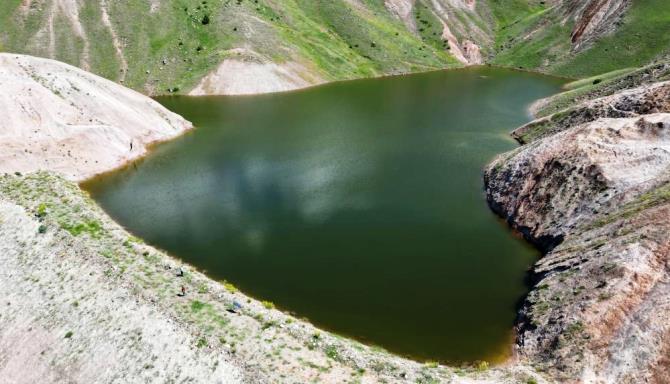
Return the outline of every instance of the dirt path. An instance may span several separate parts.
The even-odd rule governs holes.
[[[101,14],[101,18],[102,22],[108,29],[112,38],[112,43],[115,49],[117,57],[120,63],[120,74],[118,79],[120,83],[124,83],[128,69],[128,64],[124,54],[123,53],[123,46],[115,30],[112,25],[109,15],[108,10],[108,5],[106,0],[100,0]],[[154,4],[153,2],[152,7],[153,9]]]

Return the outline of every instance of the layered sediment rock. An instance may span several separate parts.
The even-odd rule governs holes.
[[[669,83],[659,83],[630,90],[581,104],[562,116],[550,116],[544,121],[532,122],[529,127],[541,125],[545,131],[527,145],[497,158],[485,172],[487,198],[492,208],[546,253],[534,268],[531,276],[534,287],[522,307],[519,319],[517,348],[521,359],[527,359],[558,382],[657,383],[670,382],[670,321],[670,142]]]

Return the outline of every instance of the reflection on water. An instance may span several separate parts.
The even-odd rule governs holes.
[[[161,146],[143,162],[84,185],[110,214],[139,236],[205,270],[214,277],[231,281],[246,291],[330,329],[417,358],[448,361],[492,360],[508,351],[516,304],[525,292],[523,277],[535,253],[515,238],[491,215],[482,196],[481,169],[495,154],[515,147],[506,132],[527,120],[526,106],[532,101],[556,91],[561,84],[554,79],[505,70],[482,68],[334,84],[293,93],[247,97],[164,98],[158,101],[195,123],[197,131]]]

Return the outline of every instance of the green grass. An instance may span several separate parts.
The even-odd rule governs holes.
[[[670,52],[670,8],[665,0],[635,0],[625,15],[621,26],[612,34],[602,37],[584,50],[577,53],[572,52],[571,37],[574,19],[564,23],[564,15],[562,11],[551,8],[545,8],[540,2],[534,1],[506,0],[487,0],[498,25],[495,42],[496,55],[493,62],[499,65],[535,69],[570,78],[583,78],[627,68],[643,66],[662,55]]]
[[[82,234],[89,234],[92,238],[98,238],[102,231],[102,226],[98,221],[94,220],[85,221],[73,224],[69,223],[60,223],[61,227],[67,231],[74,236],[78,236]]]
[[[624,68],[586,78],[580,80],[574,81],[564,85],[563,88],[567,90],[574,90],[582,88],[589,88],[593,85],[596,85],[604,81],[620,77],[629,73],[633,72],[636,68]]]
[[[129,65],[124,84],[145,93],[156,94],[187,92],[225,59],[235,57],[241,60],[283,62],[295,61],[304,65],[304,77],[339,80],[437,69],[461,65],[449,54],[448,44],[442,37],[442,27],[433,1],[421,0],[416,2],[411,16],[417,27],[416,33],[389,12],[380,0],[226,0],[176,0],[162,3],[153,11],[146,0],[128,0],[123,2],[108,2],[111,24],[121,41],[123,56]],[[616,33],[605,37],[583,52],[573,54],[570,39],[573,20],[565,21],[564,11],[540,0],[483,0],[477,4],[477,14],[447,6],[452,33],[460,39],[472,39],[477,33],[490,34],[490,39],[480,37],[482,52],[498,65],[542,71],[573,78],[582,78],[645,64],[662,54],[670,52],[670,8],[665,0],[635,0]],[[111,32],[102,22],[102,11],[98,1],[83,1],[79,10],[79,19],[88,42],[88,56],[84,51],[86,42],[75,33],[69,20],[59,12],[54,18],[56,58],[78,66],[87,66],[93,72],[113,80],[120,80],[121,61],[113,45]],[[44,32],[52,1],[20,11],[21,0],[5,0],[0,6],[0,50],[45,56],[49,54],[49,34]],[[240,47],[247,50],[238,57]]]
[[[225,281],[222,283],[225,289],[231,293],[235,293],[239,291],[238,288],[233,285],[233,284],[226,281]]]
[[[670,183],[667,183],[652,190],[640,196],[633,201],[627,203],[615,211],[610,213],[606,216],[595,221],[586,226],[585,230],[587,230],[602,227],[619,220],[631,218],[641,212],[654,207],[665,204],[670,203]]]
[[[433,36],[426,42],[409,30],[386,10],[382,1],[367,0],[357,6],[346,0],[319,1],[307,0],[224,0],[220,1],[182,0],[163,2],[153,12],[146,0],[129,0],[122,2],[108,2],[108,13],[116,35],[120,37],[124,56],[129,66],[124,85],[146,92],[160,95],[175,90],[186,93],[223,60],[230,57],[237,47],[252,51],[253,55],[241,55],[241,60],[270,60],[277,63],[297,61],[306,65],[309,77],[317,76],[331,81],[403,72],[443,68],[458,64]],[[8,51],[48,56],[48,32],[36,37],[36,33],[46,25],[47,11],[51,9],[51,0],[25,14],[18,11],[20,0],[8,0],[0,4],[1,16],[0,44]],[[113,80],[120,79],[120,60],[113,46],[111,31],[102,23],[100,4],[95,1],[85,1],[78,14],[89,43],[88,65],[91,71]],[[84,66],[84,40],[76,36],[68,20],[60,13],[55,16],[56,58],[77,66]],[[209,23],[202,23],[206,16]]]
[[[204,308],[206,307],[206,304],[201,302],[197,300],[193,300],[190,305],[191,311],[195,312],[199,312]]]
[[[623,24],[613,35],[602,38],[591,48],[577,55],[566,63],[556,68],[554,72],[560,75],[575,78],[594,75],[628,67],[637,67],[642,66],[661,55],[670,52],[670,7],[667,0],[634,0],[632,5],[624,19]]]
[[[438,50],[445,50],[449,48],[447,40],[442,40],[442,35],[443,29],[441,21],[437,18],[430,7],[425,5],[423,2],[417,2],[413,10],[416,24],[420,35],[423,42]]]

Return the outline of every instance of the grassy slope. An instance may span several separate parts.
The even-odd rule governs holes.
[[[602,38],[590,49],[580,53],[563,64],[556,66],[554,72],[567,77],[577,77],[590,76],[628,67],[638,67],[644,65],[655,58],[664,53],[670,52],[670,3],[666,0],[635,0],[627,14],[622,25],[613,35]]]
[[[344,0],[178,0],[164,2],[152,12],[149,0],[129,0],[124,2],[107,1],[112,26],[120,40],[129,69],[125,79],[125,85],[151,93],[165,93],[169,89],[187,90],[195,85],[197,81],[214,68],[237,47],[253,52],[252,56],[279,63],[292,60],[308,63],[318,76],[330,80],[337,80],[434,69],[459,65],[445,49],[431,41],[424,41],[388,12],[381,1],[367,0],[358,4]],[[0,3],[0,47],[7,51],[49,56],[47,20],[53,0],[46,0],[26,13],[20,10],[20,0],[7,0]],[[120,80],[120,58],[115,54],[111,32],[101,22],[100,0],[84,0],[79,15],[90,50],[88,64],[91,71],[114,80]],[[84,40],[75,37],[68,19],[60,11],[54,18],[56,41],[55,58],[82,67]]]
[[[329,81],[435,69],[459,65],[449,54],[447,45],[441,36],[441,24],[434,1],[418,0],[412,15],[418,29],[415,33],[387,11],[382,0],[174,0],[162,3],[152,12],[149,0],[128,0],[123,2],[107,1],[112,26],[123,47],[123,54],[130,67],[125,77],[125,85],[153,94],[165,93],[169,90],[187,91],[224,59],[238,53],[234,48],[243,48],[252,53],[241,58],[277,62],[298,61],[310,68],[311,74]],[[570,42],[571,20],[565,20],[562,9],[550,7],[542,0],[484,0],[477,3],[477,16],[445,4],[451,30],[460,39],[474,39],[482,45],[482,51],[492,64],[536,70],[568,77],[581,78],[619,69],[643,65],[664,53],[670,52],[670,7],[665,0],[635,0],[615,34],[601,38],[585,51],[573,54]],[[59,11],[53,17],[55,41],[54,58],[79,66],[87,66],[93,72],[114,80],[122,79],[120,58],[116,55],[110,30],[101,22],[101,0],[82,0],[79,16],[86,39],[76,37],[70,21]],[[0,4],[0,49],[49,57],[49,36],[47,22],[54,0],[34,0],[29,10],[21,9],[21,0],[4,0]],[[88,61],[84,55],[85,39],[89,47]]]
[[[557,75],[574,78],[582,78],[629,67],[639,67],[670,51],[670,7],[667,0],[634,0],[621,25],[615,33],[601,38],[586,50],[576,53],[571,52],[570,35],[573,25],[570,19],[565,24],[560,10],[546,7],[539,2],[519,0],[488,0],[498,23],[496,42],[496,56],[492,62],[500,65],[539,70]]]

